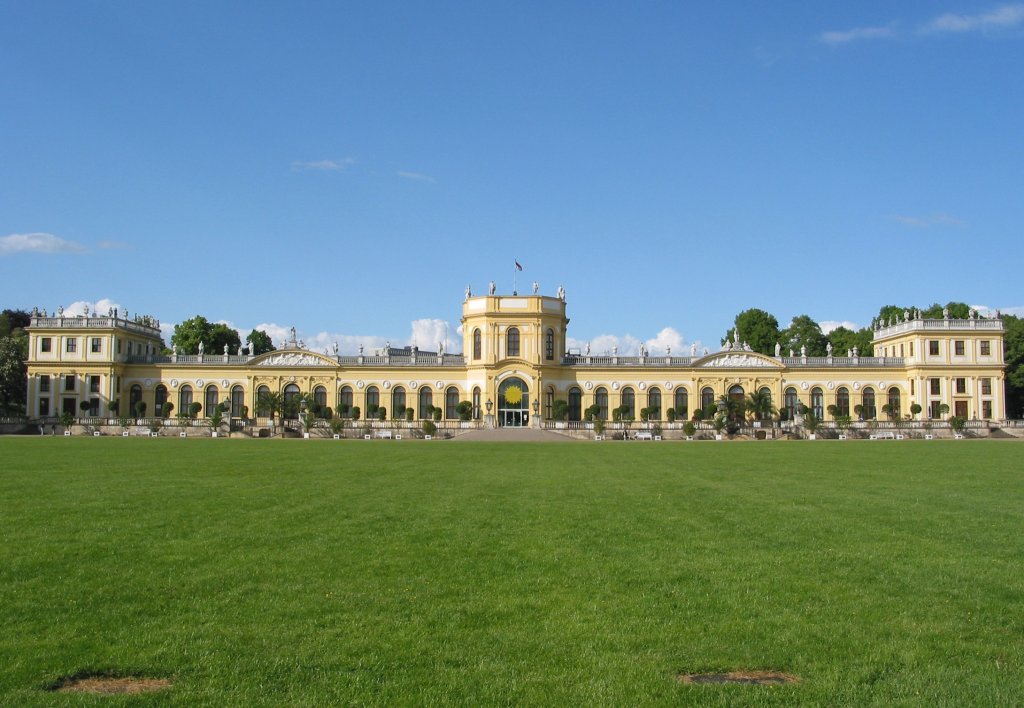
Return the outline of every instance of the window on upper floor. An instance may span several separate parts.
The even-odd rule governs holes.
[[[101,344],[102,340],[98,337],[92,337],[91,340],[91,353],[101,353]]]
[[[966,394],[967,390],[966,378],[955,378],[955,392],[958,394]]]
[[[50,379],[49,375],[43,375],[39,381],[39,393],[49,393],[51,389],[50,388]]]
[[[990,341],[986,340],[982,340],[979,345],[980,349],[980,356],[991,356],[991,346]]]
[[[100,380],[101,380],[99,375],[93,375],[89,377],[90,393],[100,393]]]
[[[481,357],[481,352],[482,348],[481,343],[481,332],[478,328],[473,331],[473,341],[472,345],[473,351],[473,359],[478,361]]]
[[[546,360],[554,360],[554,334],[553,329],[549,328],[546,333],[545,340],[545,356]]]
[[[935,356],[939,355],[939,340],[929,340],[928,347],[929,345],[929,355]]]
[[[940,395],[941,391],[941,386],[940,379],[936,378],[930,378],[929,383],[930,395]]]
[[[992,383],[990,378],[981,378],[980,383],[981,395],[992,395]]]
[[[49,337],[43,337],[40,341],[40,351],[45,353],[52,352],[52,339]]]
[[[965,340],[954,340],[954,354],[957,356],[965,356]]]
[[[506,357],[520,356],[520,334],[518,329],[514,327],[507,329],[506,338]]]
[[[74,374],[67,374],[64,378],[64,391],[74,391],[76,378]]]
[[[77,351],[77,338],[70,337],[66,339],[66,352],[73,353]]]

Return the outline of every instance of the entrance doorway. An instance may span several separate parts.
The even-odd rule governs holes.
[[[529,390],[525,382],[518,378],[509,378],[501,383],[498,390],[497,424],[502,427],[525,427],[529,425]]]

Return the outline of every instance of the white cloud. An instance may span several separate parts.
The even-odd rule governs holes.
[[[951,33],[958,33],[1008,28],[1021,24],[1024,20],[1024,4],[1016,3],[1003,5],[983,13],[971,15],[948,13],[936,17],[922,27],[919,31],[924,34]]]
[[[845,30],[827,31],[820,34],[818,38],[820,42],[832,46],[839,46],[856,41],[876,39],[887,39],[895,36],[895,30],[891,25],[881,27],[862,27]]]
[[[65,316],[75,316],[84,315],[87,306],[91,316],[97,313],[104,317],[110,310],[117,309],[120,316],[123,318],[125,314],[124,308],[119,304],[109,299],[104,298],[97,301],[77,301],[65,306],[64,311]]]
[[[21,252],[50,253],[78,253],[86,251],[85,247],[80,244],[62,239],[52,234],[46,233],[31,233],[27,234],[11,234],[0,238],[0,255],[11,254]]]
[[[446,349],[447,353],[461,353],[461,338],[457,333],[446,321],[439,319],[418,319],[411,322],[411,332],[408,344],[414,344],[420,348],[429,351],[437,351],[439,342],[443,342],[447,339]]]
[[[618,356],[637,356],[642,341],[650,355],[665,355],[667,347],[671,347],[673,356],[689,356],[689,345],[686,344],[682,334],[672,327],[664,327],[654,337],[641,340],[630,334],[622,336],[607,334],[599,335],[589,340],[591,354],[595,356],[610,356],[617,347]],[[574,354],[582,354],[586,352],[588,340],[569,337],[566,343],[567,349]],[[698,346],[698,353],[701,349],[700,342],[692,342]]]
[[[327,159],[314,161],[292,161],[291,166],[294,170],[335,171],[343,170],[356,162],[354,158],[348,157],[338,160]]]
[[[996,308],[992,308],[984,305],[970,305],[978,311],[981,316],[988,317],[993,317],[997,310],[1002,314],[1007,314],[1019,317],[1024,317],[1024,306],[1012,306]]]
[[[97,248],[109,250],[114,249],[125,249],[130,247],[129,244],[117,241],[109,240],[102,240],[97,244]]]
[[[825,321],[819,322],[819,326],[823,334],[827,335],[837,328],[842,327],[852,331],[856,331],[860,329],[860,326],[856,323],[849,321],[836,321],[829,320]]]
[[[436,179],[428,175],[416,172],[406,171],[397,171],[396,175],[405,179],[426,182],[431,184],[436,183]]]
[[[924,216],[900,215],[893,215],[892,218],[896,221],[905,225],[920,228],[928,228],[934,226],[958,226],[963,227],[968,225],[967,221],[942,213],[937,213]]]

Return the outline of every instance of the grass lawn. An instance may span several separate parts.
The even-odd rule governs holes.
[[[70,674],[104,671],[173,678],[172,689],[128,700],[134,704],[284,705],[355,704],[697,704],[1020,705],[1024,694],[1024,445],[1011,441],[516,444],[427,442],[0,437],[0,705],[82,705],[126,700],[46,693],[44,687]],[[680,672],[717,672],[772,669],[801,677],[791,686],[686,686],[676,681]]]

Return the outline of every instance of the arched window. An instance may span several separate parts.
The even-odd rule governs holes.
[[[836,398],[836,403],[837,415],[842,416],[850,416],[850,407],[849,390],[845,387],[841,387],[837,389]]]
[[[327,404],[327,391],[325,387],[321,386],[317,386],[314,390],[313,395],[314,402],[317,408],[317,417],[323,417]]]
[[[392,393],[391,405],[392,417],[397,419],[405,416],[405,410],[407,406],[406,401],[406,394],[405,389],[401,386],[397,386],[393,388]]]
[[[379,389],[375,386],[370,386],[366,388],[365,398],[366,410],[363,418],[371,418],[376,416],[376,411],[380,408]]]
[[[688,406],[688,392],[684,387],[678,386],[675,391],[674,398],[674,407],[677,417],[683,420],[687,419],[689,415]]]
[[[706,418],[710,418],[715,410],[716,409],[714,392],[711,387],[704,387],[701,392],[701,407],[702,417]]]
[[[130,389],[129,406],[127,411],[121,411],[121,415],[136,416],[136,404],[142,400],[142,390],[141,386],[137,384],[133,384]]]
[[[870,387],[865,387],[862,394],[862,404],[863,410],[862,415],[864,419],[871,420],[876,418],[875,391]]]
[[[793,387],[788,387],[784,393],[784,408],[786,412],[786,416],[788,420],[793,420],[799,406],[799,400],[796,389]]]
[[[813,414],[818,420],[822,420],[824,416],[823,392],[820,387],[814,387],[811,392],[811,407]]]
[[[343,417],[349,417],[353,404],[353,391],[351,387],[346,385],[339,390],[338,401],[338,408],[339,414]]]
[[[649,388],[647,399],[647,405],[650,420],[660,420],[661,416],[662,399],[660,389],[655,387]]]
[[[446,389],[445,396],[445,419],[450,420],[457,420],[459,416],[458,415],[459,393],[457,388],[453,386]]]
[[[635,419],[635,395],[633,389],[630,387],[626,387],[622,389],[621,396],[620,408],[622,411],[622,418]]]
[[[568,394],[568,420],[577,422],[582,420],[582,391],[577,387],[570,387]]]
[[[212,416],[219,402],[219,391],[217,387],[213,385],[211,385],[206,388],[205,394],[204,409],[207,417]]]
[[[472,394],[473,418],[477,420],[481,418],[481,391],[479,387],[474,387]]]
[[[608,396],[607,389],[600,387],[595,390],[595,405],[599,407],[598,417],[607,421],[609,412],[608,407]]]
[[[890,407],[892,418],[899,418],[901,410],[901,395],[900,390],[894,386],[888,390],[888,403]]]
[[[480,360],[482,355],[481,336],[481,332],[478,328],[473,331],[472,354],[473,360]]]
[[[554,360],[554,333],[553,329],[549,328],[546,333],[545,340],[545,360]]]
[[[262,385],[257,388],[256,393],[255,412],[258,417],[265,417],[271,414],[270,410],[262,404],[262,402],[265,396],[270,394],[270,390],[268,386]]]
[[[518,357],[520,354],[520,334],[518,328],[512,327],[506,331],[506,357]]]
[[[419,419],[430,419],[432,416],[433,400],[431,388],[427,386],[422,386],[419,390]]]
[[[157,416],[164,416],[164,407],[167,402],[168,392],[166,386],[159,384],[155,390],[155,410],[154,414]]]
[[[186,384],[181,387],[179,391],[179,399],[178,412],[182,414],[189,414],[189,408],[193,401],[193,390],[191,386]]]
[[[242,386],[237,385],[231,388],[231,417],[243,417],[245,402],[244,390]]]
[[[284,410],[283,414],[285,419],[297,419],[299,412],[299,398],[301,394],[299,387],[295,384],[287,384],[284,389]]]

